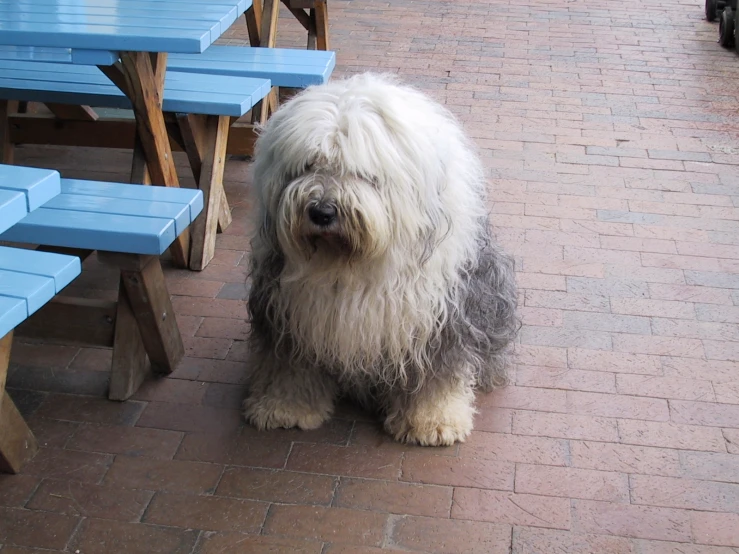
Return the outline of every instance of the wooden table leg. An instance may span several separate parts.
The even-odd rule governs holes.
[[[177,121],[183,145],[187,155],[195,181],[200,187],[202,170],[208,148],[207,144],[208,136],[206,129],[207,125],[207,116],[194,114],[177,114]],[[220,199],[218,213],[218,233],[222,232],[228,228],[232,222],[232,216],[225,192],[219,195]]]
[[[9,122],[11,115],[15,115],[18,108],[18,101],[0,100],[0,163],[8,164],[12,164],[14,159],[14,148],[10,138],[11,131]]]
[[[167,53],[120,52],[120,63],[113,66],[100,66],[101,70],[126,94],[131,101],[136,120],[137,133],[145,158],[152,184],[176,187],[180,186],[175,167],[162,109],[163,88]],[[174,262],[181,267],[187,267],[189,260],[189,233],[182,233],[175,241],[171,248]]]
[[[258,9],[261,9],[260,18],[259,33],[258,38],[260,47],[274,48],[276,46],[277,26],[279,11],[280,0],[263,0],[263,5]],[[277,110],[278,104],[279,91],[278,87],[272,87],[270,93],[262,100],[254,105],[252,109],[252,123],[265,124],[270,114]],[[253,42],[250,30],[250,42]],[[247,25],[249,25],[249,19],[247,16]],[[258,4],[261,0],[255,0]],[[258,21],[255,17],[254,22]]]
[[[12,331],[0,339],[0,472],[13,473],[18,473],[24,464],[36,454],[38,447],[34,436],[5,389],[6,378],[8,369],[13,332]]]
[[[191,225],[191,243],[190,268],[194,270],[203,270],[215,254],[216,233],[219,220],[223,221],[227,217],[226,223],[230,223],[231,216],[223,186],[223,179],[230,121],[228,116],[205,116],[183,115],[177,118],[181,126],[182,134],[199,188],[204,193],[204,209]]]

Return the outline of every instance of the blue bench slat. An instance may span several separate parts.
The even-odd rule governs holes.
[[[0,232],[5,230],[23,218],[28,213],[25,195],[19,192],[7,190],[0,190]]]
[[[137,254],[161,255],[176,238],[174,220],[153,218],[39,208],[0,236],[0,240],[57,246],[61,246]]]
[[[53,253],[0,246],[0,268],[4,269],[54,279],[55,293],[59,292],[81,273],[81,262],[77,257]]]
[[[132,215],[142,217],[151,217],[159,219],[171,219],[175,221],[175,232],[178,237],[187,227],[190,223],[189,205],[136,200],[129,200],[74,194],[66,194],[62,193],[45,204],[43,208],[50,209],[87,212],[115,215]]]
[[[0,296],[4,296],[25,299],[29,316],[36,311],[56,294],[54,279],[52,278],[14,271],[0,269]]]
[[[125,185],[115,183],[73,179],[61,179],[61,191],[65,194],[78,194],[92,196],[98,196],[115,199],[151,201],[153,202],[181,204],[189,207],[190,213],[190,222],[192,222],[203,209],[203,192],[195,189],[151,186]]]
[[[0,164],[0,190],[8,190],[23,193],[26,199],[28,212],[34,210],[61,192],[59,172],[52,170]]]
[[[27,318],[27,307],[25,299],[0,295],[0,339],[4,336]]]
[[[202,54],[170,54],[168,58],[168,69],[173,71],[217,74],[270,79],[274,86],[304,88],[311,85],[322,84],[328,80],[335,66],[336,57],[334,52],[325,51],[273,48],[256,48],[237,46],[212,45]]]
[[[39,6],[61,6],[65,5],[78,6],[80,0],[14,0],[13,7],[18,6],[29,6],[34,7],[38,10]],[[178,5],[192,9],[196,9],[201,8],[204,4],[203,0],[179,0]],[[86,0],[84,5],[91,6],[110,7],[112,0]],[[238,0],[238,9],[241,14],[251,5],[251,0]],[[166,3],[170,0],[137,0],[137,3],[144,3],[150,5],[161,3]],[[221,0],[210,1],[208,5],[226,5],[230,6],[233,2]],[[126,6],[131,5],[126,2]]]
[[[210,21],[218,23],[220,34],[224,33],[241,14],[234,5],[226,4],[188,7],[187,4],[179,6],[177,10],[167,9],[164,5],[148,2],[132,2],[126,2],[125,7],[118,7],[115,12],[116,21],[121,24],[134,18],[140,18],[145,12],[149,12],[152,20],[173,20],[176,25],[180,26],[193,20],[198,21]],[[79,6],[72,4],[61,4],[57,2],[55,6],[54,16],[59,16],[58,20],[66,19],[79,13]],[[111,7],[103,5],[97,6],[87,3],[86,12],[92,16],[109,17]],[[20,3],[12,8],[13,13],[38,15],[39,5]],[[8,12],[11,7],[0,5],[0,12]],[[220,35],[211,38],[216,41]],[[91,18],[91,23],[98,23]]]
[[[117,108],[130,108],[130,102],[120,90],[114,85],[95,67],[37,62],[7,61],[0,61],[0,98],[13,100],[18,99],[31,101],[85,104]],[[269,92],[271,84],[268,80],[262,79],[216,75],[198,75],[170,71],[166,73],[164,103],[164,111],[240,117]]]

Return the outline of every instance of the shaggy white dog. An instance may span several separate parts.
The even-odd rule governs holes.
[[[486,212],[484,171],[461,127],[445,109],[421,93],[384,76],[365,74],[308,89],[285,104],[268,122],[257,141],[253,166],[258,229],[252,241],[252,286],[249,301],[254,362],[250,391],[244,402],[245,417],[260,429],[283,427],[316,428],[331,417],[336,396],[344,392],[380,409],[386,430],[398,440],[425,445],[446,445],[466,439],[473,427],[475,385],[487,390],[505,382],[505,353],[518,328],[513,264],[492,241]]]

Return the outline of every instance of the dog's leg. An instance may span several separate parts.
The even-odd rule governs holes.
[[[424,385],[420,391],[411,395],[400,394],[390,397],[388,414],[385,421],[385,428],[398,441],[429,446],[451,445],[458,441],[463,443],[472,431],[475,411],[473,386],[471,381],[465,379],[457,378],[452,381],[435,380]]]
[[[336,382],[320,370],[308,365],[303,366],[277,359],[269,353],[264,355],[255,368],[249,392],[243,404],[245,418],[260,430],[298,427],[305,430],[318,428],[332,416],[337,389]]]

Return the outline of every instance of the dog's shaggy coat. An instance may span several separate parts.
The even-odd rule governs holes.
[[[285,104],[271,117],[257,140],[253,169],[258,229],[252,240],[252,286],[249,299],[253,353],[252,377],[244,408],[246,418],[260,429],[295,426],[312,430],[330,418],[336,397],[343,392],[380,409],[386,430],[398,440],[426,445],[445,445],[466,439],[473,427],[475,385],[488,391],[505,381],[506,351],[518,328],[513,263],[492,240],[486,209],[484,172],[473,148],[455,119],[442,107],[419,92],[384,76],[365,74],[308,89]]]

